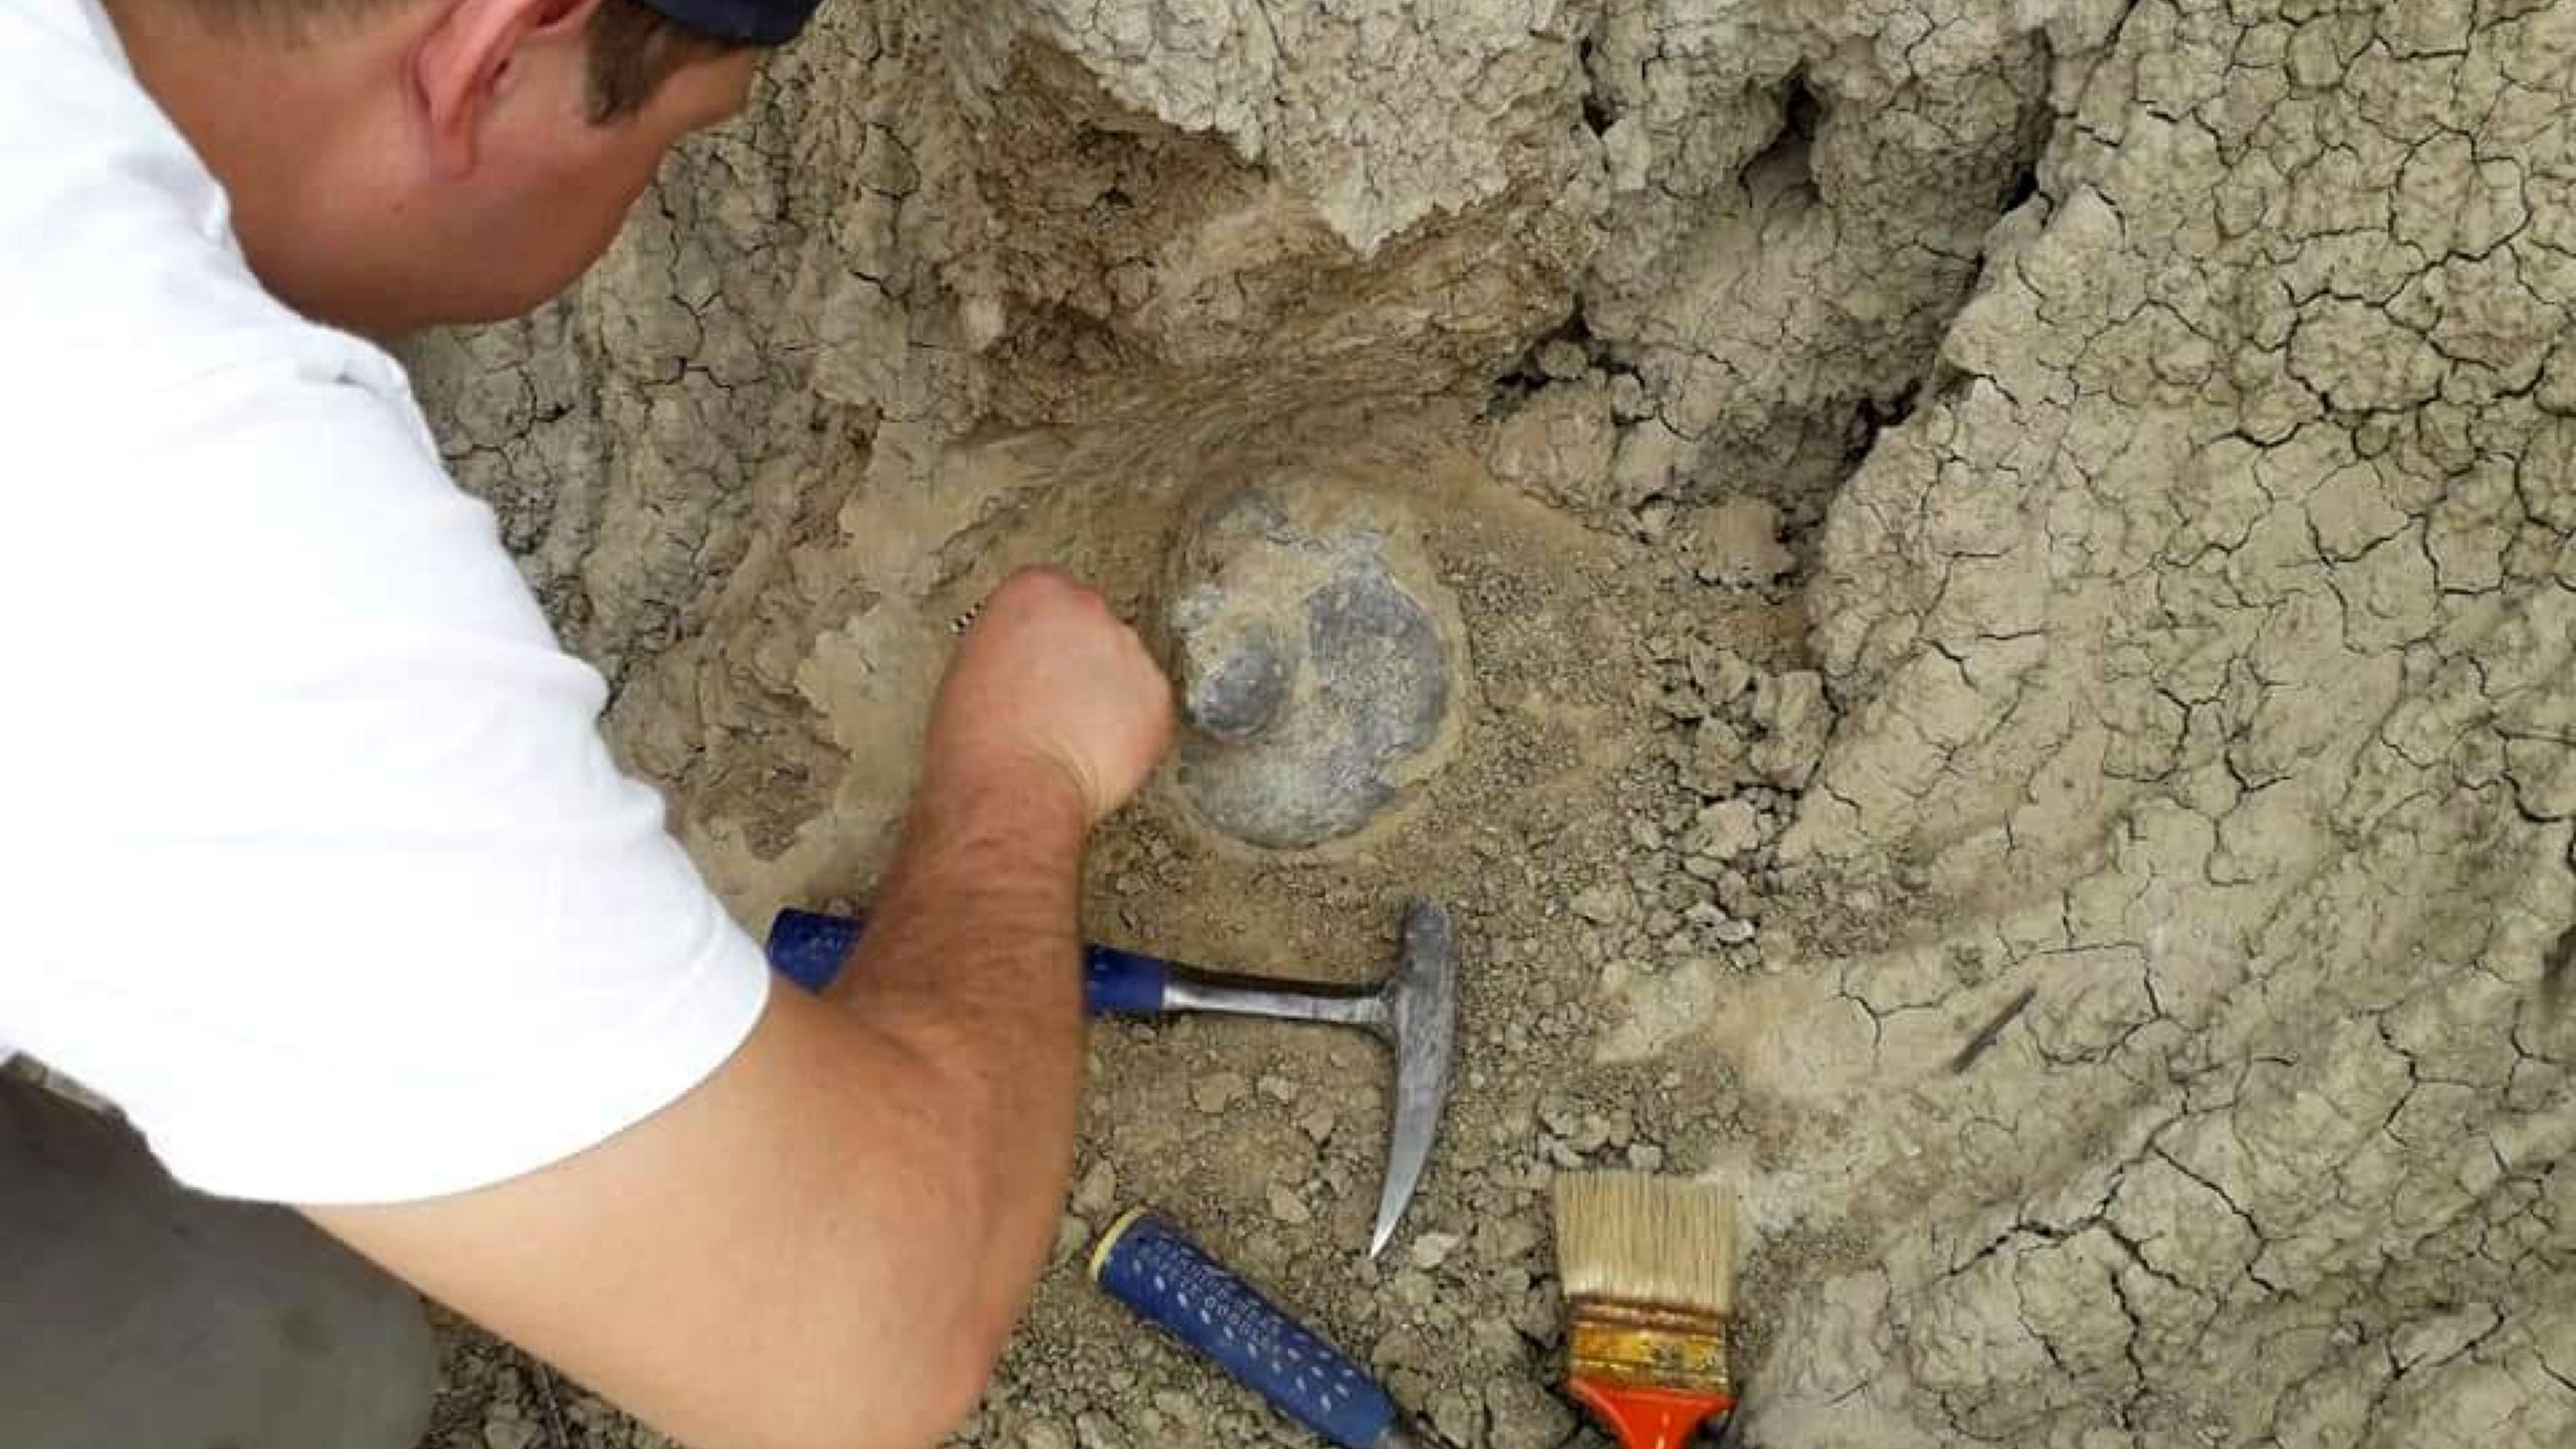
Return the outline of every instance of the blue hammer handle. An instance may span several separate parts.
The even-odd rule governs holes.
[[[787,908],[774,917],[766,945],[767,958],[775,970],[810,991],[821,991],[835,976],[864,931],[863,921],[851,918]],[[1161,959],[1093,944],[1084,950],[1086,1012],[1091,1015],[1151,1015],[1163,1012],[1172,966]]]
[[[1138,1208],[1117,1221],[1094,1250],[1089,1275],[1100,1288],[1138,1315],[1204,1355],[1289,1417],[1343,1449],[1408,1449],[1414,1442],[1400,1425],[1398,1409],[1384,1389],[1331,1345],[1310,1331],[1158,1216]]]

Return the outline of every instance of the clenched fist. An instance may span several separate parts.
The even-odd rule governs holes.
[[[989,596],[948,669],[933,709],[926,748],[925,776],[963,781],[1058,777],[1076,792],[1087,823],[1098,824],[1140,788],[1170,744],[1173,725],[1172,687],[1137,635],[1091,590],[1058,570],[1031,569],[1012,576]]]

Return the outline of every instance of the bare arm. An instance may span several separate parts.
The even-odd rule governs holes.
[[[429,1292],[546,1357],[682,1440],[725,1449],[909,1449],[935,1441],[970,1411],[1043,1260],[1067,1177],[1082,1054],[1077,919],[1079,865],[1087,829],[1140,783],[1168,735],[1168,692],[1141,647],[1090,594],[1053,575],[1023,575],[997,592],[942,688],[912,817],[859,954],[826,1000],[779,990],[749,1040],[719,1072],[672,1106],[585,1153],[524,1177],[456,1197],[380,1207],[311,1210],[316,1221]]]

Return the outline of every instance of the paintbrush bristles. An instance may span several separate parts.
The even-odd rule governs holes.
[[[1734,1271],[1735,1203],[1731,1185],[1632,1172],[1587,1172],[1558,1174],[1554,1184],[1557,1255],[1565,1297],[1651,1304],[1719,1315],[1730,1313]]]

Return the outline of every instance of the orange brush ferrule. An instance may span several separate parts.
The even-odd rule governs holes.
[[[1626,1449],[1680,1449],[1707,1418],[1731,1409],[1735,1402],[1728,1370],[1723,1316],[1626,1302],[1578,1300],[1570,1308],[1567,1390],[1591,1409]]]

